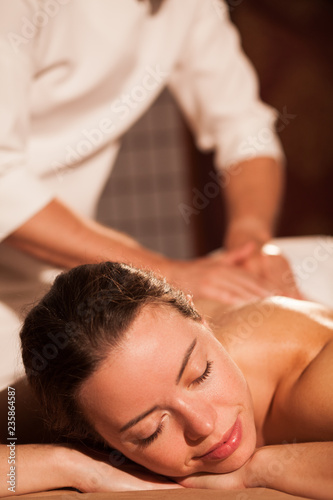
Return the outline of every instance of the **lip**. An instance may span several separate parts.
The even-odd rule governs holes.
[[[219,460],[228,458],[239,446],[241,442],[242,438],[242,429],[241,422],[238,416],[234,424],[223,436],[220,442],[215,444],[207,453],[197,458],[207,460]]]

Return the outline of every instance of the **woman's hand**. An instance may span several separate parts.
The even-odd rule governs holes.
[[[114,467],[106,463],[101,462],[93,464],[88,474],[78,489],[83,492],[98,492],[121,491],[153,490],[182,488],[184,486],[171,481],[166,477],[154,473],[138,465],[130,465],[119,468]]]
[[[102,452],[102,453],[90,450],[88,451],[89,455],[80,451],[68,448],[66,454],[67,470],[71,477],[71,486],[83,492],[91,493],[96,492],[123,491],[151,490],[160,489],[178,489],[184,487],[164,476],[159,475],[152,472],[147,469],[124,458],[125,462],[120,459],[118,461],[119,465],[111,465],[115,462],[110,454]]]
[[[314,498],[322,500],[332,500],[333,480],[332,474],[333,466],[333,442],[310,442],[308,443],[288,443],[280,445],[271,445],[258,448],[246,463],[240,468],[230,473],[218,474],[197,473],[186,477],[173,477],[179,484],[188,488],[201,488],[222,489],[268,488],[307,498]]]
[[[173,479],[186,488],[215,489],[224,489],[228,490],[241,489],[248,487],[247,483],[247,479],[250,469],[250,465],[251,457],[242,467],[229,473],[218,474],[201,472],[185,477],[173,477]]]

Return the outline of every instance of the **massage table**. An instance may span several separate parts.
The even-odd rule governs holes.
[[[256,488],[244,490],[230,491],[183,488],[185,489],[169,490],[140,491],[124,492],[96,493],[81,493],[63,490],[48,492],[28,494],[27,495],[4,497],[8,499],[13,498],[19,499],[24,498],[38,498],[38,500],[104,500],[304,500],[304,498],[298,496],[290,495],[273,490],[262,488]]]

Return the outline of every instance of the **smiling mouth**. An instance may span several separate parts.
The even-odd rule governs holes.
[[[239,446],[241,442],[242,436],[242,429],[241,422],[238,416],[234,424],[224,435],[221,441],[217,443],[212,447],[203,455],[196,457],[196,459],[209,460],[223,460],[229,457]]]

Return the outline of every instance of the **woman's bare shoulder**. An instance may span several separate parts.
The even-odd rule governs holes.
[[[250,303],[240,307],[220,309],[211,307],[208,319],[213,328],[214,332],[221,342],[228,346],[246,343],[248,347],[259,342],[267,341],[275,343],[289,342],[302,343],[307,342],[311,344],[320,345],[333,337],[333,312],[321,304],[278,296]]]
[[[333,419],[333,335],[333,315],[331,310],[317,303],[296,300],[283,297],[274,297],[238,307],[219,308],[217,304],[206,303],[201,309],[206,316],[216,337],[227,350],[245,376],[249,385],[254,403],[256,424],[262,442],[267,444],[332,439]]]
[[[272,443],[329,440],[333,439],[333,362],[333,313],[321,304],[278,297],[268,300],[244,307],[239,313],[234,312],[234,318],[231,325],[243,324],[243,341],[238,328],[238,337],[231,342],[231,350],[247,375],[257,404],[265,408],[266,415],[263,420],[263,435],[266,443]],[[263,387],[266,388],[267,401],[261,401]]]
[[[275,394],[269,417],[266,423],[266,435],[274,442],[285,440],[289,442],[324,441],[333,441],[333,326],[332,313],[321,306],[309,305],[303,304],[299,309],[302,319],[293,329],[295,339],[299,344],[294,363],[285,369]]]

